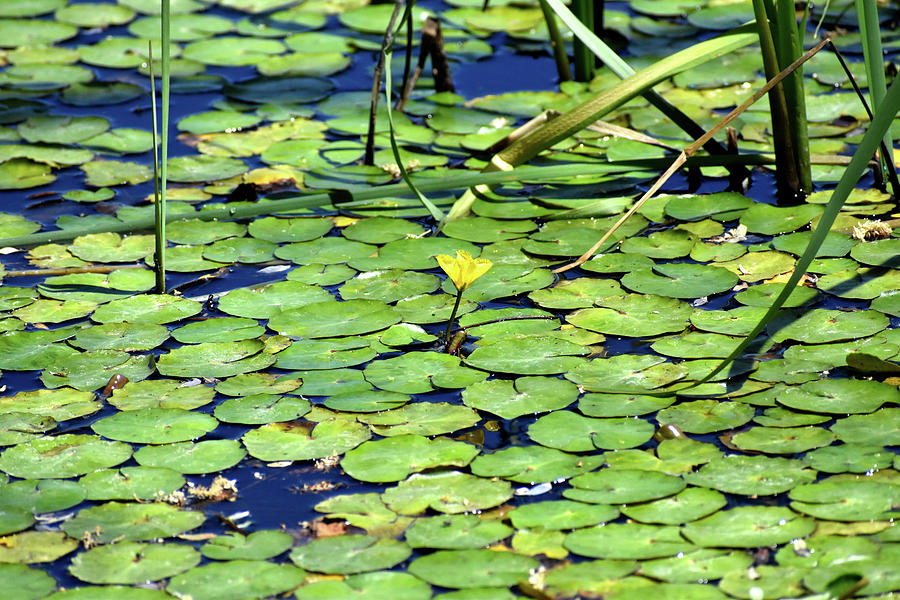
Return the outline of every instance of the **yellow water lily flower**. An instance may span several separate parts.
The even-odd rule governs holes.
[[[442,269],[449,277],[460,293],[467,288],[477,279],[486,273],[492,266],[492,261],[480,258],[476,259],[471,256],[467,251],[458,250],[455,258],[442,254],[436,256],[437,261]]]

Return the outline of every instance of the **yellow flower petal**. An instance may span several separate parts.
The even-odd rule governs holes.
[[[492,266],[492,261],[485,259],[475,259],[466,251],[461,250],[456,253],[456,258],[445,255],[437,255],[436,258],[440,266],[445,272],[454,284],[458,291],[462,291],[469,287],[475,280],[485,274]]]

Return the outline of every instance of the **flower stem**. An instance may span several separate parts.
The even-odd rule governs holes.
[[[459,289],[457,295],[456,300],[449,320],[448,321],[446,330],[445,335],[445,340],[448,347],[449,347],[451,330],[461,300],[463,289]]]

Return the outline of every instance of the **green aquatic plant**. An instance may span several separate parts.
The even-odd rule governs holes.
[[[162,133],[161,140],[157,133],[157,118],[155,80],[153,70],[152,42],[150,42],[149,63],[151,89],[153,149],[154,215],[155,250],[154,260],[156,277],[156,293],[166,293],[166,229],[167,217],[166,212],[168,159],[168,139],[170,99],[170,0],[161,0],[161,28],[160,33],[162,49],[161,64],[161,123]]]
[[[479,258],[473,258],[466,250],[458,250],[455,257],[443,254],[436,255],[439,266],[447,275],[457,290],[456,299],[448,321],[445,333],[445,342],[449,346],[451,329],[462,298],[463,293],[472,283],[490,270],[493,264],[490,260]]]

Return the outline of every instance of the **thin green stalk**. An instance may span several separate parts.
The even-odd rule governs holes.
[[[458,290],[454,306],[451,312],[450,317],[448,321],[445,333],[445,343],[449,346],[451,339],[451,332],[452,326],[454,321],[461,301],[462,295],[464,290]]]
[[[160,159],[156,159],[156,142],[154,139],[155,216],[155,252],[156,292],[162,294],[166,292],[166,224],[167,220],[166,203],[167,163],[169,118],[170,85],[170,0],[162,0],[161,9],[161,40],[162,46],[161,67],[162,87],[161,111]],[[156,129],[155,86],[151,72],[151,84],[153,99],[154,138]]]
[[[885,77],[883,52],[877,6],[875,0],[856,0],[856,7],[863,49],[864,59],[871,105],[873,111],[877,112],[886,92],[886,81]],[[882,171],[886,177],[887,163],[893,160],[893,155],[882,156]],[[893,143],[889,130],[885,135],[883,141],[886,148],[892,149]]]
[[[412,192],[419,201],[429,212],[437,224],[436,231],[442,227],[446,219],[446,215],[423,194],[412,181],[406,168],[397,143],[395,135],[391,104],[391,67],[392,49],[389,45],[384,51],[383,56],[385,79],[386,108],[389,127],[389,135],[392,151],[402,178]]]
[[[574,76],[576,81],[586,82],[592,80],[594,73],[594,57],[591,51],[580,39],[576,38],[573,42],[574,68]],[[594,15],[593,14],[593,0],[573,0],[572,5],[574,14],[589,30],[593,30]]]
[[[551,46],[557,69],[558,76],[560,81],[572,81],[572,76],[564,41],[561,34],[553,12],[546,0],[539,0],[540,5],[549,34]]]
[[[789,129],[790,115],[783,85],[779,85],[770,90],[769,97],[773,140],[776,154],[779,158],[778,166],[775,171],[776,183],[781,197],[793,199],[799,195],[801,188],[795,153],[791,136],[787,133]],[[779,60],[764,0],[752,0],[765,75],[767,79],[772,79],[780,71]]]
[[[812,179],[809,158],[808,127],[806,113],[803,71],[802,66],[788,75],[783,84],[786,105],[789,111],[787,124],[795,158],[800,195],[804,197],[812,191]],[[780,71],[787,67],[803,53],[803,38],[804,30],[798,27],[793,0],[776,0],[776,14],[778,65]]]

